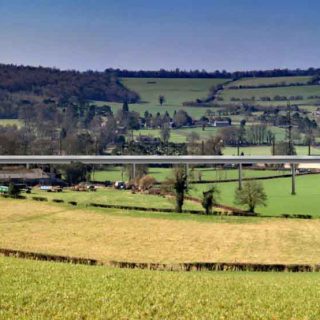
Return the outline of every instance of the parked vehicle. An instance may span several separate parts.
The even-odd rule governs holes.
[[[7,194],[9,189],[8,186],[0,186],[0,194]]]
[[[108,180],[107,179],[104,183],[104,186],[107,187],[111,187],[113,185],[112,181]]]
[[[124,189],[122,190],[126,189],[126,183],[122,181],[116,181],[114,185],[115,188],[118,189]]]
[[[81,192],[88,192],[86,191],[94,192],[96,191],[96,187],[94,185],[90,185],[83,183],[81,183],[77,185],[71,187],[71,190]]]
[[[62,187],[58,186],[40,186],[40,190],[50,192],[61,192],[63,191]]]

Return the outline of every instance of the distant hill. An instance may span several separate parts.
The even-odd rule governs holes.
[[[95,71],[80,72],[71,70],[69,71],[63,71],[53,68],[22,66],[0,64],[0,90],[13,94],[25,94],[59,99],[64,98],[68,98],[74,96],[79,99],[88,100],[100,100],[114,102],[122,102],[126,100],[133,103],[139,101],[139,95],[128,89],[118,80],[117,76],[108,72],[93,72]]]

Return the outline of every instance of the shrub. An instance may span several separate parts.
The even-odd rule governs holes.
[[[157,180],[153,177],[149,175],[144,175],[139,181],[139,188],[144,191],[148,190],[152,188],[156,181]]]
[[[220,192],[219,191],[216,186],[212,186],[208,191],[203,192],[203,196],[202,205],[205,210],[205,214],[207,214],[207,215],[212,213],[212,209],[215,204],[217,204],[217,197],[218,197]]]
[[[11,183],[9,184],[8,193],[9,197],[14,198],[18,198],[19,194],[20,196],[21,191],[19,187],[13,183]]]
[[[44,201],[42,202],[47,201],[49,200],[45,197],[35,196],[31,198],[36,201]]]
[[[60,199],[52,199],[52,202],[59,203],[64,203],[64,200]]]

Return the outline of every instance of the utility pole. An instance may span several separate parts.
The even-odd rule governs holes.
[[[288,150],[289,155],[293,155],[293,148],[292,133],[292,123],[291,110],[291,106],[289,102],[288,104]]]
[[[291,194],[294,195],[296,194],[296,190],[295,185],[296,185],[295,180],[296,168],[295,164],[291,164],[292,176],[292,187]]]
[[[294,151],[293,149],[292,132],[292,125],[291,110],[291,106],[289,102],[288,105],[288,151],[289,155],[293,155]],[[291,165],[292,177],[291,195],[296,195],[296,180],[295,182],[296,165],[292,163]]]
[[[238,186],[239,190],[242,190],[242,163],[239,163],[238,170],[238,184],[239,184]],[[240,156],[240,139],[238,139],[237,146],[237,155]]]

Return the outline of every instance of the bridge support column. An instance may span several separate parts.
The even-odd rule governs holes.
[[[136,165],[137,164],[133,163],[132,168],[132,174],[134,180],[136,177]]]
[[[186,183],[187,188],[189,185],[189,164],[186,164],[185,166],[186,176],[187,176]]]
[[[295,164],[291,164],[292,178],[292,183],[291,194],[294,195],[296,194],[296,166]]]
[[[238,180],[239,185],[238,186],[239,190],[242,190],[242,163],[239,163],[238,172],[238,177],[239,175]]]

